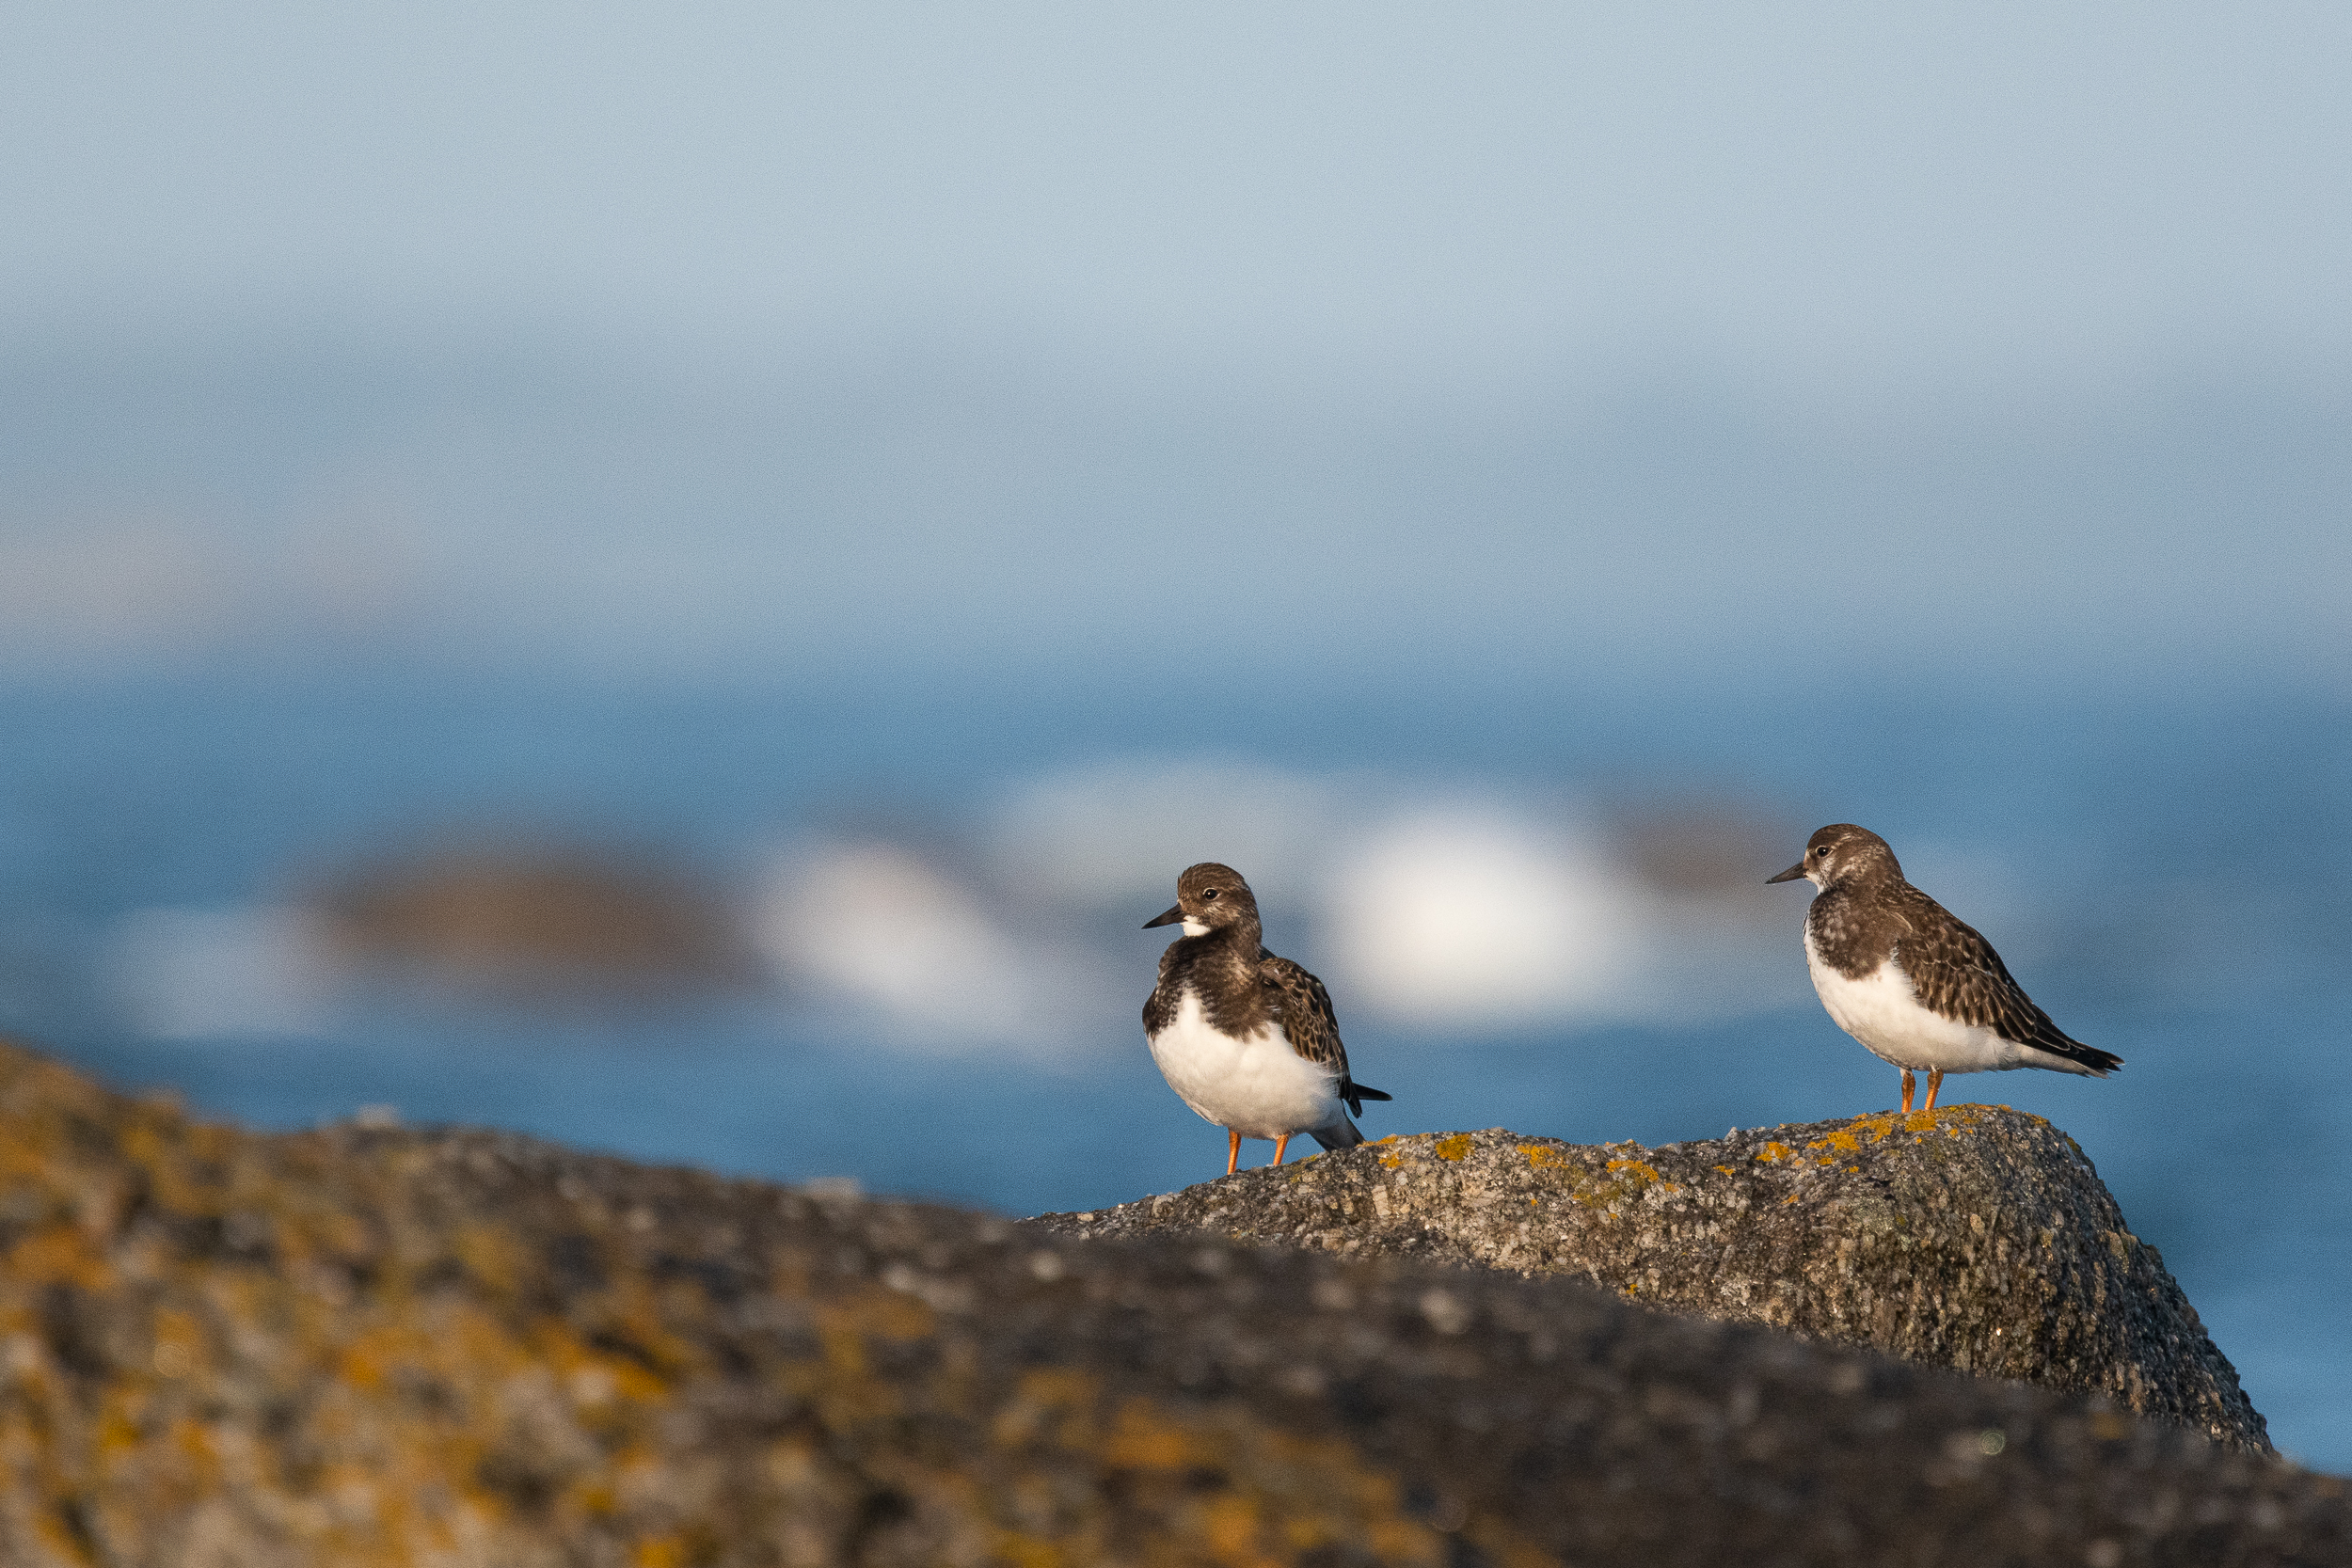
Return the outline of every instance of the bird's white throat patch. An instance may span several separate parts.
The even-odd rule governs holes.
[[[1199,937],[1208,934],[1210,927],[1203,923],[1190,916],[1185,916],[1182,923],[1182,930],[1186,937]]]

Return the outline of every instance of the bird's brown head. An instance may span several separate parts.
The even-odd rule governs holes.
[[[1881,836],[1853,824],[1833,824],[1820,829],[1810,837],[1804,854],[1796,864],[1766,880],[1772,884],[1804,879],[1824,891],[1833,886],[1855,881],[1901,879],[1901,870],[1890,847]]]
[[[1200,936],[1246,923],[1254,928],[1259,923],[1259,912],[1250,888],[1237,871],[1218,863],[1199,863],[1180,874],[1177,905],[1144,925],[1146,929],[1182,922],[1186,937]]]

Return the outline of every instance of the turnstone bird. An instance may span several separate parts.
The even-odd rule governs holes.
[[[1181,873],[1177,905],[1144,925],[1147,929],[1182,922],[1184,932],[1162,955],[1158,983],[1142,1012],[1150,1050],[1169,1085],[1193,1111],[1229,1132],[1228,1176],[1235,1171],[1243,1136],[1275,1140],[1274,1164],[1281,1164],[1291,1136],[1308,1132],[1327,1149],[1349,1148],[1365,1141],[1348,1113],[1361,1114],[1362,1100],[1390,1101],[1392,1096],[1353,1082],[1328,993],[1316,975],[1263,947],[1261,918],[1252,892],[1240,874],[1218,863],[1201,863]]]
[[[1768,882],[1808,879],[1820,890],[1805,919],[1804,944],[1813,985],[1833,1021],[1874,1053],[1901,1069],[1902,1111],[1912,1112],[1916,1070],[1929,1072],[1926,1110],[1933,1110],[1945,1073],[2036,1068],[2102,1077],[2123,1065],[2122,1057],[2072,1039],[2027,996],[1983,937],[1907,880],[1890,847],[1876,834],[1852,824],[1833,824],[1814,833],[1801,861]]]

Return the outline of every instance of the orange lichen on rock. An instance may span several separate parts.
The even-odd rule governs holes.
[[[839,1211],[777,1189],[584,1157],[516,1137],[338,1129],[272,1138],[200,1123],[167,1102],[119,1098],[40,1058],[0,1045],[0,1562],[43,1568],[88,1564],[520,1562],[563,1560],[716,1568],[738,1562],[938,1561],[1291,1563],[1330,1552],[1349,1560],[1437,1564],[1445,1548],[1390,1472],[1344,1441],[1275,1431],[1239,1406],[1139,1398],[1089,1369],[1009,1363],[986,1332],[1006,1301],[908,1261],[882,1270],[874,1249],[920,1233],[914,1210],[855,1202]],[[1502,1561],[1534,1548],[1490,1517],[1470,1521]]]
[[[2153,1250],[2129,1244],[2113,1200],[2073,1142],[2044,1121],[2002,1107],[1963,1101],[1909,1115],[1886,1113],[1651,1148],[1630,1143],[1577,1146],[1503,1132],[1414,1135],[1391,1159],[1422,1140],[1454,1157],[1412,1169],[1409,1205],[1370,1158],[1342,1150],[1273,1193],[1252,1175],[1089,1215],[1089,1237],[1202,1229],[1248,1243],[1315,1246],[1352,1255],[1382,1247],[1512,1272],[1585,1279],[1657,1307],[1763,1323],[1975,1372],[2110,1393],[2135,1410],[2176,1418],[2217,1439],[2265,1450],[2262,1419]]]
[[[1936,1340],[2007,1374],[1977,1303],[2067,1325],[2079,1385],[2229,1433],[2232,1407],[2192,1377],[2196,1354],[2159,1264],[2047,1128],[1988,1118],[1964,1148],[1903,1137],[1855,1152],[1891,1190],[1925,1183],[1940,1206],[1882,1214],[1882,1182],[1823,1183],[1810,1163],[1677,1147],[1579,1148],[1495,1131],[1411,1139],[1087,1215],[1079,1238],[942,1208],[823,1196],[581,1155],[510,1134],[338,1128],[275,1137],[202,1125],[165,1102],[123,1100],[32,1055],[0,1046],[0,1562],[14,1568],[575,1563],[682,1568],[921,1568],[944,1562],[1191,1567],[1712,1561],[1726,1540],[1761,1560],[1826,1560],[1822,1520],[1872,1560],[1919,1537],[1989,1561],[2024,1531],[2073,1561],[2122,1514],[2107,1472],[2083,1469],[2085,1417],[2053,1391],[1914,1373],[1830,1345],[1838,1323],[1806,1319],[1858,1272],[1938,1268]],[[2352,1513],[2284,1469],[2216,1453],[2191,1433],[2119,1418],[2099,1459],[2221,1540],[2279,1542],[2290,1560],[2338,1560]],[[1809,1342],[1649,1312],[1542,1271],[1601,1279],[1669,1311],[1740,1306],[1815,1336]],[[2044,1283],[2063,1275],[2167,1332],[2172,1363],[2121,1338]],[[1994,1428],[2031,1435],[2032,1465],[1963,1474],[1945,1438]],[[1223,1214],[1229,1236],[1104,1237],[1164,1207],[1172,1215]],[[1833,1220],[1859,1263],[1822,1264],[1804,1249]],[[2066,1203],[2026,1204],[2042,1180],[2072,1182]],[[2176,1537],[2150,1560],[2205,1560]],[[2017,1236],[2047,1235],[2026,1271]],[[1298,1252],[1301,1239],[1370,1257]]]

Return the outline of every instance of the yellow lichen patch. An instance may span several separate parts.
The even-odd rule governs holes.
[[[1019,1385],[1019,1398],[1051,1409],[1070,1409],[1091,1403],[1100,1392],[1100,1379],[1092,1373],[1074,1369],[1059,1368],[1040,1368],[1025,1373]]]
[[[1951,1137],[1975,1130],[1994,1113],[2007,1108],[1967,1102],[1938,1107],[1933,1112],[1919,1112],[1905,1120],[1906,1128],[1916,1132],[1940,1129]]]
[[[900,1342],[930,1338],[937,1330],[937,1317],[930,1307],[916,1298],[889,1290],[864,1292],[844,1301],[832,1310],[844,1311],[855,1316],[868,1335],[887,1340]]]
[[[739,1248],[774,1336],[731,1338],[716,1285],[665,1263],[670,1245],[596,1182],[564,1194],[594,1251],[578,1274],[522,1206],[446,1180],[482,1151],[409,1133],[255,1136],[122,1101],[0,1045],[0,1165],[15,1225],[0,1263],[1,1468],[18,1479],[20,1556],[54,1562],[178,1560],[192,1526],[218,1560],[401,1564],[569,1560],[674,1568],[723,1560],[723,1544],[776,1528],[780,1558],[826,1561],[878,1485],[903,1498],[941,1559],[1069,1568],[1127,1555],[1141,1563],[1282,1565],[1327,1560],[1438,1568],[1457,1539],[1506,1568],[1557,1568],[1472,1497],[1447,1501],[1451,1539],[1406,1509],[1404,1484],[1344,1437],[1301,1438],[1238,1404],[1133,1402],[1120,1371],[1012,1368],[987,1356],[917,1298],[824,1268],[830,1241],[770,1248],[753,1238],[774,1220],[744,1211]],[[801,1412],[782,1440],[712,1441],[706,1401],[743,1376],[763,1378]],[[61,1285],[88,1293],[87,1348],[104,1367],[85,1378],[43,1325]],[[896,1418],[916,1408],[968,1426],[980,1441],[934,1450],[902,1439]],[[209,1223],[119,1228],[135,1192],[164,1214]],[[1618,1194],[1638,1184],[1625,1168],[1603,1183],[1577,1161],[1562,1180]],[[725,1358],[739,1343],[757,1366],[738,1370]]]
[[[1774,1163],[1790,1157],[1792,1151],[1785,1145],[1775,1140],[1767,1142],[1755,1157],[1761,1163]]]
[[[993,1440],[1000,1446],[1016,1448],[1033,1441],[1050,1441],[1063,1448],[1080,1449],[1091,1446],[1091,1412],[1100,1391],[1100,1380],[1093,1374],[1073,1369],[1044,1368],[1024,1373],[1013,1396],[996,1417],[992,1428]]]
[[[993,1558],[1012,1568],[1064,1568],[1072,1561],[1058,1544],[1022,1532],[1000,1530],[993,1534]]]
[[[1637,1196],[1646,1188],[1656,1183],[1668,1193],[1681,1190],[1677,1184],[1662,1180],[1654,1166],[1638,1160],[1624,1158],[1606,1162],[1606,1171],[1597,1175],[1572,1166],[1565,1175],[1569,1198],[1590,1209],[1601,1209]]]
[[[151,1354],[151,1367],[159,1377],[183,1378],[199,1370],[205,1360],[205,1337],[201,1326],[194,1316],[184,1309],[167,1307],[157,1310],[153,1324],[154,1346]]]
[[[31,1234],[9,1250],[2,1266],[9,1275],[30,1282],[44,1284],[69,1284],[89,1291],[105,1290],[113,1281],[113,1272],[102,1256],[92,1248],[88,1236],[76,1225],[65,1224],[49,1226]]]
[[[1240,1568],[1271,1568],[1276,1560],[1260,1551],[1261,1516],[1257,1500],[1247,1496],[1228,1495],[1212,1500],[1202,1511],[1201,1532],[1216,1561]]]
[[[1145,1398],[1130,1398],[1099,1430],[1075,1407],[1059,1430],[1059,1447],[1124,1475],[1119,1490],[1162,1520],[1151,1562],[1279,1568],[1329,1556],[1417,1568],[1438,1568],[1447,1558],[1445,1538],[1405,1510],[1403,1487],[1394,1476],[1366,1465],[1362,1454],[1343,1439],[1314,1439],[1266,1428],[1236,1406],[1180,1412]],[[974,1508],[988,1510],[987,1536],[999,1560],[1027,1568],[1063,1568],[1106,1557],[1099,1520],[1086,1515],[1040,1518],[1035,1497],[966,1489]],[[1459,1530],[1493,1560],[1518,1568],[1557,1568],[1556,1560],[1505,1525],[1472,1513]],[[1098,1386],[1089,1375],[1047,1372],[1024,1378],[1020,1397],[1041,1404],[1091,1400]],[[1041,1434],[1024,1427],[1015,1440],[1024,1446]]]
[[[378,1328],[355,1338],[334,1361],[334,1375],[364,1394],[373,1394],[383,1387],[383,1380],[401,1360],[407,1336],[395,1328]]]
[[[185,1416],[171,1423],[169,1441],[171,1448],[186,1461],[201,1485],[207,1489],[220,1478],[220,1454],[213,1433],[205,1424]]]
[[[1435,1151],[1440,1158],[1450,1162],[1459,1162],[1470,1152],[1473,1141],[1469,1133],[1458,1133],[1438,1141],[1435,1146]]]
[[[562,1322],[542,1322],[532,1338],[532,1349],[536,1357],[552,1370],[561,1385],[579,1406],[600,1406],[617,1399],[641,1403],[661,1399],[668,1390],[663,1381],[636,1358],[592,1348]]]
[[[1131,1399],[1120,1411],[1102,1450],[1104,1462],[1117,1468],[1160,1471],[1183,1470],[1214,1461],[1217,1450],[1191,1427],[1160,1415],[1148,1401]]]
[[[1572,1163],[1568,1155],[1556,1147],[1548,1145],[1519,1145],[1519,1151],[1527,1157],[1532,1167],[1536,1169],[1567,1165]]]
[[[141,1426],[117,1400],[102,1412],[96,1433],[96,1450],[102,1465],[137,1450],[147,1435]]]
[[[1502,1564],[1502,1568],[1559,1568],[1559,1560],[1549,1553],[1514,1540],[1491,1538],[1490,1533],[1474,1528],[1469,1532],[1489,1559]]]
[[[661,1297],[641,1277],[629,1279],[615,1294],[608,1329],[635,1350],[657,1375],[671,1379],[691,1372],[697,1358],[692,1343],[671,1326],[675,1309],[681,1305],[677,1291]],[[929,1323],[929,1311],[910,1299],[877,1290],[857,1300],[861,1308],[876,1300],[894,1300],[921,1313]]]
[[[389,1371],[397,1360],[400,1348],[398,1341],[404,1337],[396,1329],[381,1328],[358,1337],[343,1347],[336,1360],[335,1374],[341,1381],[363,1392],[373,1392],[382,1386]]]
[[[53,1512],[44,1510],[34,1518],[34,1527],[38,1537],[55,1560],[65,1563],[83,1564],[91,1560],[82,1546],[75,1531],[68,1527],[60,1516]]]
[[[1808,1143],[1805,1147],[1808,1150],[1825,1148],[1848,1151],[1858,1151],[1859,1144],[1854,1132],[1841,1129],[1833,1132],[1824,1137]]]
[[[1404,1162],[1402,1151],[1383,1155],[1378,1162],[1383,1168],[1393,1169],[1400,1168]]]
[[[476,1224],[462,1227],[454,1238],[453,1249],[469,1273],[495,1293],[507,1294],[515,1291],[521,1275],[523,1251],[511,1231],[501,1226]]]
[[[1723,1174],[1731,1175],[1736,1174],[1734,1168],[1728,1165],[1717,1164],[1712,1167]]]

